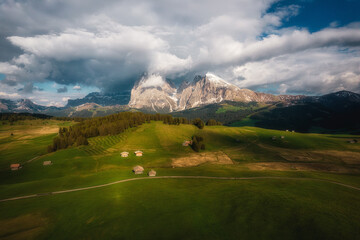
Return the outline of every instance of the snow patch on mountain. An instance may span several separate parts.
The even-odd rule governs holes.
[[[209,72],[207,73],[205,74],[207,75],[205,75],[208,80],[218,86],[226,86],[233,85],[227,82],[223,79],[214,74],[213,74]]]

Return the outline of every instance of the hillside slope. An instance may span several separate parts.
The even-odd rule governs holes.
[[[296,133],[250,127],[237,128],[221,126],[207,127],[201,130],[192,125],[169,125],[158,122],[147,123],[114,136],[102,136],[89,139],[89,145],[65,149],[49,154],[44,154],[45,146],[51,142],[57,125],[66,126],[70,123],[51,122],[49,131],[41,132],[42,127],[49,126],[43,120],[17,121],[14,125],[0,125],[0,183],[0,199],[35,194],[34,198],[0,202],[0,235],[18,239],[120,239],[125,236],[129,239],[194,239],[217,239],[221,238],[236,239],[240,236],[252,239],[316,239],[320,237],[335,239],[355,239],[359,224],[360,198],[357,190],[330,183],[334,181],[360,187],[359,169],[360,149],[358,144],[350,144],[346,141],[355,137],[345,136]],[[232,180],[226,179],[155,179],[145,175],[153,168],[159,176],[215,176],[228,178],[269,176],[277,178]],[[194,134],[203,136],[206,148],[203,152],[196,153],[189,147],[182,146],[183,140],[191,138]],[[56,191],[95,186],[138,177],[146,179],[62,194],[51,194]],[[23,168],[18,171],[9,171],[9,163],[23,162]],[[132,168],[138,164],[146,169],[143,175],[133,175]],[[132,153],[136,150],[142,150],[145,154],[138,158]],[[123,151],[131,152],[128,158],[124,158],[119,155]],[[51,161],[53,165],[43,166],[43,161]],[[263,231],[252,231],[260,226]]]

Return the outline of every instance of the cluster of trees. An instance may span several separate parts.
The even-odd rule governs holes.
[[[71,121],[80,122],[86,119],[82,117],[53,117],[51,118],[55,120],[66,121]]]
[[[191,146],[194,151],[199,152],[201,150],[205,150],[205,144],[202,142],[204,141],[203,137],[195,135],[192,138],[192,144]]]
[[[162,118],[164,118],[163,122],[164,124],[175,125],[186,124],[190,124],[190,121],[188,119],[181,117],[174,117],[171,115],[162,115]]]
[[[208,126],[218,126],[223,124],[219,121],[214,120],[216,119],[209,119],[206,124]]]
[[[52,152],[57,150],[66,148],[70,146],[73,146],[88,145],[88,142],[85,136],[80,133],[77,129],[76,127],[74,131],[72,127],[71,126],[68,130],[68,128],[59,128],[59,132],[58,136],[53,139],[53,144],[48,146],[48,152]]]
[[[53,139],[53,144],[48,147],[48,151],[51,152],[73,146],[87,145],[88,143],[87,138],[99,136],[114,135],[122,133],[127,129],[141,125],[144,123],[152,121],[162,121],[166,124],[173,124],[178,125],[181,123],[186,124],[190,122],[186,119],[182,118],[175,118],[170,115],[158,114],[148,114],[140,112],[123,112],[107,116],[87,119],[82,119],[82,121],[75,125],[68,128],[60,128],[58,136]]]

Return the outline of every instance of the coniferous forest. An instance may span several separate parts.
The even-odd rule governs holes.
[[[88,143],[87,138],[89,138],[98,136],[115,135],[119,134],[130,128],[136,127],[150,121],[163,121],[164,124],[176,125],[183,124],[190,124],[191,122],[185,118],[175,118],[170,115],[160,114],[148,114],[140,112],[123,112],[103,117],[92,118],[84,120],[68,128],[60,128],[58,136],[53,139],[53,144],[48,146],[48,152],[52,152],[60,149],[64,149],[71,146],[87,145]]]

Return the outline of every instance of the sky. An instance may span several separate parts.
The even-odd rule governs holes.
[[[181,0],[106,0],[102,1],[94,0],[0,0],[0,98],[12,99],[27,98],[38,104],[60,106],[66,105],[68,99],[80,98],[91,92],[120,92],[131,89],[136,81],[145,74],[153,74],[167,78],[179,83],[184,80],[192,80],[195,75],[211,72],[240,87],[275,94],[296,94],[319,95],[342,90],[347,90],[360,93],[360,0]]]

